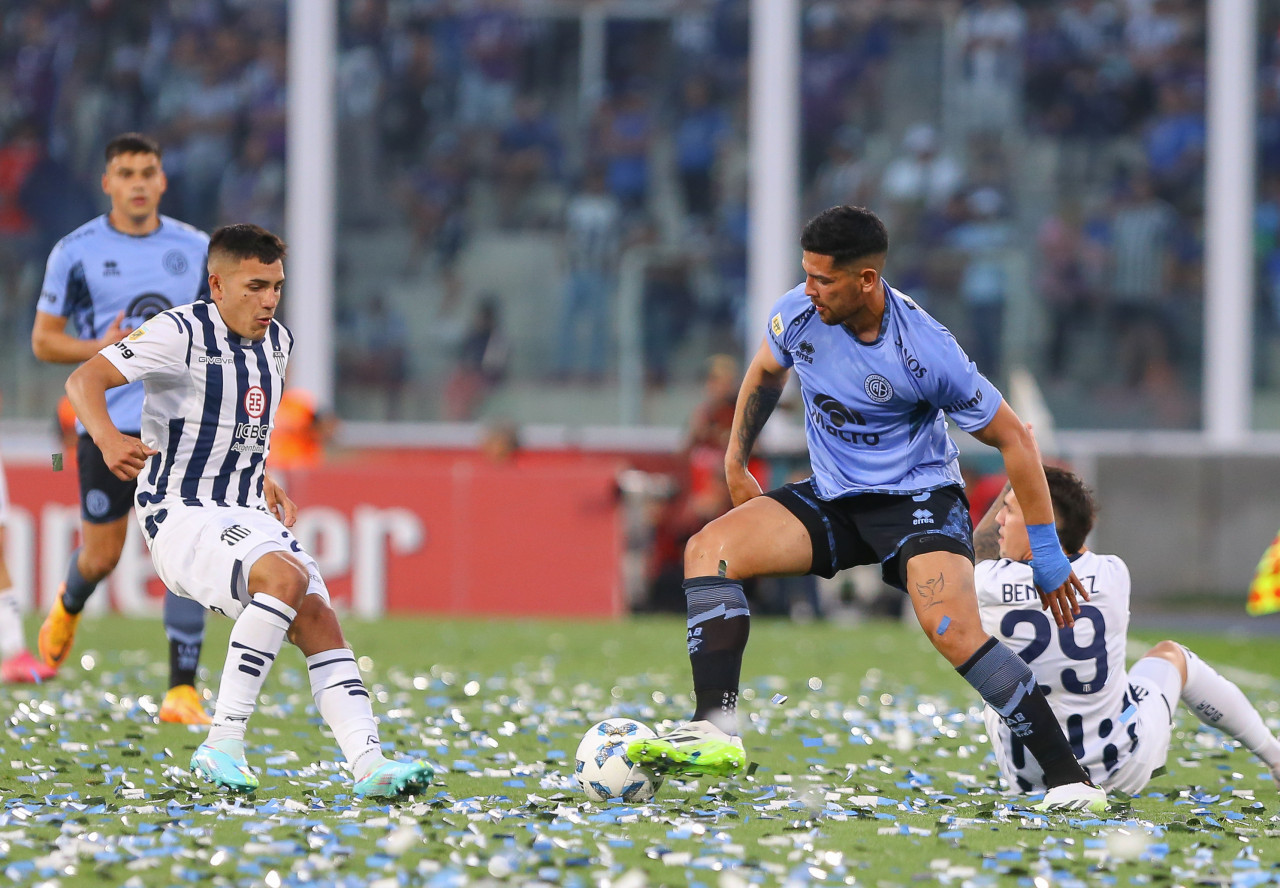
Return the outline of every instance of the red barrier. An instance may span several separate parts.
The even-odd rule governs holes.
[[[611,455],[574,453],[522,453],[509,463],[493,463],[468,452],[403,451],[355,456],[315,469],[294,471],[281,479],[301,510],[295,533],[319,562],[334,601],[369,617],[389,611],[459,614],[610,616],[624,612],[620,575],[622,534],[613,481],[623,461]],[[50,602],[61,577],[79,525],[74,472],[52,473],[47,466],[9,465],[7,469],[12,505],[8,545],[10,565],[19,594],[29,601],[38,587],[41,609]],[[132,612],[153,610],[161,590],[132,521],[130,543],[107,596],[115,609]]]

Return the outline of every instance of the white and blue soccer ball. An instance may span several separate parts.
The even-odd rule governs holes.
[[[662,783],[662,776],[632,762],[626,755],[627,745],[633,741],[656,737],[655,732],[642,723],[628,718],[610,718],[593,725],[585,734],[578,747],[576,754],[575,775],[587,796],[594,801],[622,801],[632,803],[644,802],[652,798]]]

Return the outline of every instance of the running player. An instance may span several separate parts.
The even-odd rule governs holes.
[[[67,381],[67,393],[112,473],[122,480],[138,479],[138,515],[157,573],[172,591],[234,620],[210,733],[191,759],[193,772],[235,791],[253,792],[259,782],[245,761],[244,733],[272,664],[287,637],[305,654],[315,703],[354,772],[356,794],[388,797],[415,793],[428,783],[434,771],[426,762],[395,762],[383,757],[375,718],[353,654],[347,646],[316,563],[272,513],[264,496],[264,467],[293,341],[292,334],[273,318],[282,294],[284,245],[278,237],[252,224],[217,229],[208,247],[211,300],[164,311],[78,368]],[[109,390],[140,380],[145,386],[140,437],[121,432],[113,422],[105,399]]]
[[[208,236],[189,225],[159,214],[159,204],[167,185],[158,144],[143,135],[132,133],[119,136],[106,145],[102,190],[110,197],[111,209],[61,239],[50,254],[32,333],[33,352],[42,362],[79,363],[93,357],[103,347],[120,340],[153,315],[173,306],[189,303],[207,293],[205,269]],[[72,555],[56,599],[39,632],[38,649],[43,662],[56,670],[70,654],[81,613],[91,594],[116,566],[126,541],[127,521],[137,484],[113,477],[83,426],[78,424],[77,464],[81,501],[81,545]],[[164,606],[164,623],[170,651],[170,683],[158,715],[162,721],[195,724],[210,723],[194,685],[204,633],[204,612],[196,603],[168,594]],[[108,401],[115,424],[137,435],[143,394],[140,385],[112,390]],[[67,330],[69,319],[75,322],[75,334]]]
[[[1031,555],[1023,509],[1016,494],[1008,488],[983,517],[974,533],[978,597],[984,628],[1020,654],[1034,672],[1072,744],[1076,756],[1095,782],[1106,788],[1133,794],[1140,792],[1156,770],[1165,765],[1171,737],[1172,715],[1180,700],[1199,720],[1232,736],[1263,761],[1280,784],[1280,745],[1240,689],[1184,646],[1168,639],[1155,645],[1125,672],[1131,577],[1120,557],[1089,552],[1083,544],[1093,526],[1097,508],[1089,490],[1077,476],[1061,468],[1045,467],[1060,540],[1090,594],[1090,603],[1081,607],[1075,626],[1056,629],[1039,609],[1028,560]],[[1010,786],[1029,792],[1045,785],[1042,770],[1000,718],[989,707],[983,712],[1001,773]]]
[[[882,278],[889,238],[882,221],[866,209],[840,205],[808,221],[800,237],[805,281],[781,297],[772,310],[765,338],[742,380],[725,465],[734,508],[692,537],[684,551],[689,647],[696,703],[692,722],[655,741],[636,741],[627,752],[635,761],[684,773],[732,774],[745,764],[735,712],[750,617],[741,582],[749,577],[814,573],[827,578],[852,565],[880,563],[886,582],[908,592],[921,626],[937,650],[1019,733],[1046,773],[1045,809],[1105,809],[1105,792],[1089,783],[1026,664],[982,629],[973,583],[971,527],[957,463],[958,451],[946,432],[946,415],[985,444],[998,448],[1031,519],[1035,584],[1060,625],[1070,625],[1084,592],[1057,540],[1047,488],[1035,440],[997,391],[968,359],[947,330]],[[774,408],[792,368],[800,381],[813,477],[765,494],[746,466],[757,437]]]

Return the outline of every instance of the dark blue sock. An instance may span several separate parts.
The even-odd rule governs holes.
[[[1057,719],[1029,667],[1009,648],[992,637],[957,670],[996,712],[1010,729],[1015,739],[1023,744],[1041,766],[1047,787],[1087,781],[1090,777],[1076,759]]]
[[[170,687],[194,684],[203,642],[205,626],[205,609],[197,602],[174,594],[168,590],[164,605],[164,623],[170,649]]]
[[[694,720],[723,718],[732,725],[736,719],[736,707],[742,659],[749,635],[750,612],[741,581],[717,577],[699,577],[685,580],[683,584],[687,599],[687,642],[694,680],[695,706]]]
[[[82,576],[78,567],[78,556],[81,550],[78,548],[72,553],[66,576],[65,588],[61,598],[64,609],[70,614],[79,614],[98,585],[96,582],[91,583]]]

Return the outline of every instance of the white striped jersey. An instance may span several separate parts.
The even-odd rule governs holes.
[[[271,429],[282,392],[287,363],[295,340],[287,328],[274,320],[260,342],[245,339],[227,329],[214,303],[198,302],[159,313],[126,338],[100,351],[130,382],[143,381],[142,441],[158,451],[139,477],[136,499],[140,520],[151,538],[167,513],[165,504],[263,506],[263,477]]]
[[[1124,562],[1117,556],[1085,552],[1071,558],[1074,571],[1090,594],[1090,601],[1082,603],[1074,627],[1058,629],[1050,613],[1041,609],[1041,600],[1033,584],[1031,564],[1007,559],[978,561],[974,572],[982,623],[987,631],[1018,654],[1034,672],[1076,755],[1096,783],[1101,781],[1136,747],[1139,739],[1130,709],[1142,690],[1130,689],[1125,663],[1130,596],[1130,574]],[[1027,791],[1043,785],[1042,771],[999,718],[987,718],[1001,771],[1009,782]]]

